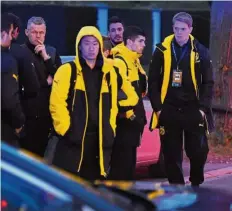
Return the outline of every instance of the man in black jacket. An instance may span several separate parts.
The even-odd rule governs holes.
[[[18,37],[20,32],[21,22],[19,18],[15,15],[11,13],[6,13],[7,17],[8,15],[13,25],[12,39],[12,43],[10,49],[11,52],[17,61],[18,71],[19,76],[20,94],[20,99],[25,98],[37,96],[40,86],[35,70],[35,67],[33,62],[30,58],[30,56],[26,50],[21,46],[17,42]]]
[[[40,86],[39,92],[37,96],[32,98],[23,98],[22,101],[24,110],[26,117],[26,122],[25,127],[26,135],[22,142],[22,146],[26,149],[43,157],[47,144],[48,140],[48,136],[52,127],[52,122],[49,110],[49,101],[51,90],[51,86],[53,81],[53,77],[56,71],[61,64],[61,60],[56,51],[56,49],[50,46],[45,46],[46,24],[43,18],[39,17],[33,17],[28,20],[27,27],[25,31],[27,38],[26,43],[22,45],[29,55],[34,64],[37,76]]]
[[[183,12],[176,14],[173,18],[173,27],[174,35],[166,37],[163,43],[157,45],[151,61],[149,72],[148,89],[149,96],[154,111],[151,125],[153,130],[157,125],[152,123],[158,122],[160,133],[162,147],[168,179],[170,183],[179,184],[185,184],[182,169],[182,160],[183,136],[186,154],[190,160],[190,180],[193,186],[197,186],[204,181],[204,166],[207,158],[208,150],[208,146],[206,134],[213,129],[213,125],[211,105],[214,81],[210,57],[207,49],[201,44],[190,34],[192,31],[192,17],[188,13]]]
[[[11,54],[9,50],[10,45],[11,45],[13,26],[10,19],[7,15],[2,15],[1,18],[1,140],[6,142],[11,145],[17,147],[18,145],[18,138],[23,127],[24,121],[25,121],[25,117],[22,111],[19,98],[18,74],[16,62],[14,58]]]

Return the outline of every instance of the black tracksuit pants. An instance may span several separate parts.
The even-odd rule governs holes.
[[[113,148],[112,156],[111,161],[111,166],[109,175],[107,179],[112,180],[133,180],[135,175],[136,163],[137,147],[133,146],[124,146],[116,143]]]
[[[141,145],[140,144],[143,127],[136,120],[132,121],[127,119],[122,119],[117,122],[117,124],[116,135],[112,153],[111,160],[111,165],[109,175],[107,179],[112,180],[133,180],[135,176],[136,164],[137,150],[137,146]]]
[[[160,133],[161,143],[164,156],[165,166],[167,172],[169,183],[176,184],[185,184],[184,180],[182,168],[183,152],[183,139],[184,141],[184,147],[187,155],[190,161],[190,182],[194,185],[201,184],[204,180],[204,166],[207,159],[207,155],[209,150],[205,130],[204,120],[199,110],[198,106],[191,105],[184,107],[175,107],[170,105],[164,104],[159,119]]]
[[[14,147],[19,147],[18,138],[13,128],[9,125],[5,123],[1,122],[1,140],[10,145]]]
[[[43,157],[48,143],[48,137],[52,127],[52,122],[51,117],[47,116],[49,117],[37,117],[39,118],[33,117],[34,118],[27,117],[25,124],[25,136],[20,139],[20,143],[21,147],[25,149],[42,157]]]
[[[81,146],[80,144],[75,144],[70,142],[70,140],[66,137],[61,138],[57,145],[56,150],[53,161],[53,165],[54,165],[67,171],[88,180],[92,181],[98,179],[102,179],[104,178],[100,175],[99,154],[99,137],[97,133],[86,133],[85,139],[84,142],[84,149],[83,158],[80,171],[78,172],[79,163],[78,158],[80,158],[82,153]]]

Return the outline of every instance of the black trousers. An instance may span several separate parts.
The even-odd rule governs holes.
[[[78,170],[79,164],[82,151],[81,149],[81,145],[74,144],[69,141],[66,137],[58,142],[56,150],[54,157],[53,164],[60,168],[61,168],[71,173],[81,177],[88,180],[93,181],[98,179],[102,179],[104,178],[100,175],[99,154],[99,141],[98,134],[92,133],[94,134],[86,134],[84,142],[84,149],[82,162],[81,167],[79,173]]]
[[[139,125],[135,122],[131,122],[130,120],[122,120],[118,122],[117,127],[115,140],[112,153],[111,160],[111,165],[108,178],[106,179],[113,180],[134,180],[136,167],[137,147],[138,146],[139,146],[142,133],[143,127]]]
[[[183,140],[184,142],[184,147],[187,155],[190,161],[190,182],[195,185],[203,183],[204,179],[204,166],[207,159],[207,155],[209,150],[208,145],[205,129],[204,120],[199,110],[198,106],[193,106],[193,105],[180,108],[175,107],[168,105],[164,105],[160,115],[159,123],[160,129],[160,135],[162,148],[164,156],[165,166],[167,172],[169,183],[176,184],[184,184],[184,178],[182,169],[183,153]]]
[[[110,170],[109,175],[107,178],[107,179],[112,180],[133,180],[135,176],[136,163],[137,147],[131,146],[124,146],[116,145],[115,147],[114,145],[111,161],[111,166]]]
[[[20,143],[21,147],[25,149],[42,157],[44,156],[44,154],[46,147],[48,143],[48,137],[52,127],[52,121],[50,117],[40,117],[36,118],[28,118],[26,119],[25,128],[25,136],[20,139]]]
[[[15,132],[13,128],[9,125],[2,122],[1,123],[1,141],[3,141],[8,144],[14,147],[15,147],[19,148],[18,137]]]

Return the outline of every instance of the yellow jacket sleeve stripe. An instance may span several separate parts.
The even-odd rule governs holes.
[[[118,112],[117,99],[118,89],[117,80],[117,76],[115,72],[113,71],[111,71],[110,74],[111,78],[110,76],[111,89],[112,93],[112,98],[111,96],[112,103],[110,118],[110,123],[112,128],[114,132],[114,135],[116,135],[116,119]]]
[[[53,121],[53,125],[55,130],[58,134],[63,135],[66,133],[70,126],[70,116],[69,112],[67,108],[67,102],[66,102],[68,95],[70,83],[71,71],[71,66],[68,64],[63,64],[57,71],[54,77],[50,99],[50,105],[49,107]]]

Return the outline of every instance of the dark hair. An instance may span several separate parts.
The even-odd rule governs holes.
[[[110,29],[110,25],[114,23],[121,23],[124,27],[124,24],[122,20],[118,17],[116,16],[112,16],[108,21],[108,31]]]
[[[11,21],[11,22],[13,25],[13,29],[16,29],[18,26],[19,31],[21,26],[21,21],[19,17],[12,13],[6,13],[3,15],[7,15]]]
[[[112,45],[109,37],[105,36],[102,36],[103,40],[103,51],[110,50],[112,49]]]
[[[146,36],[143,30],[140,28],[136,26],[128,26],[125,30],[123,34],[123,39],[125,46],[127,43],[127,39],[130,39],[134,41],[139,35],[146,37],[144,36]]]
[[[9,33],[9,32],[11,28],[12,22],[10,17],[6,14],[2,14],[1,17],[1,32],[5,31],[5,32]]]

